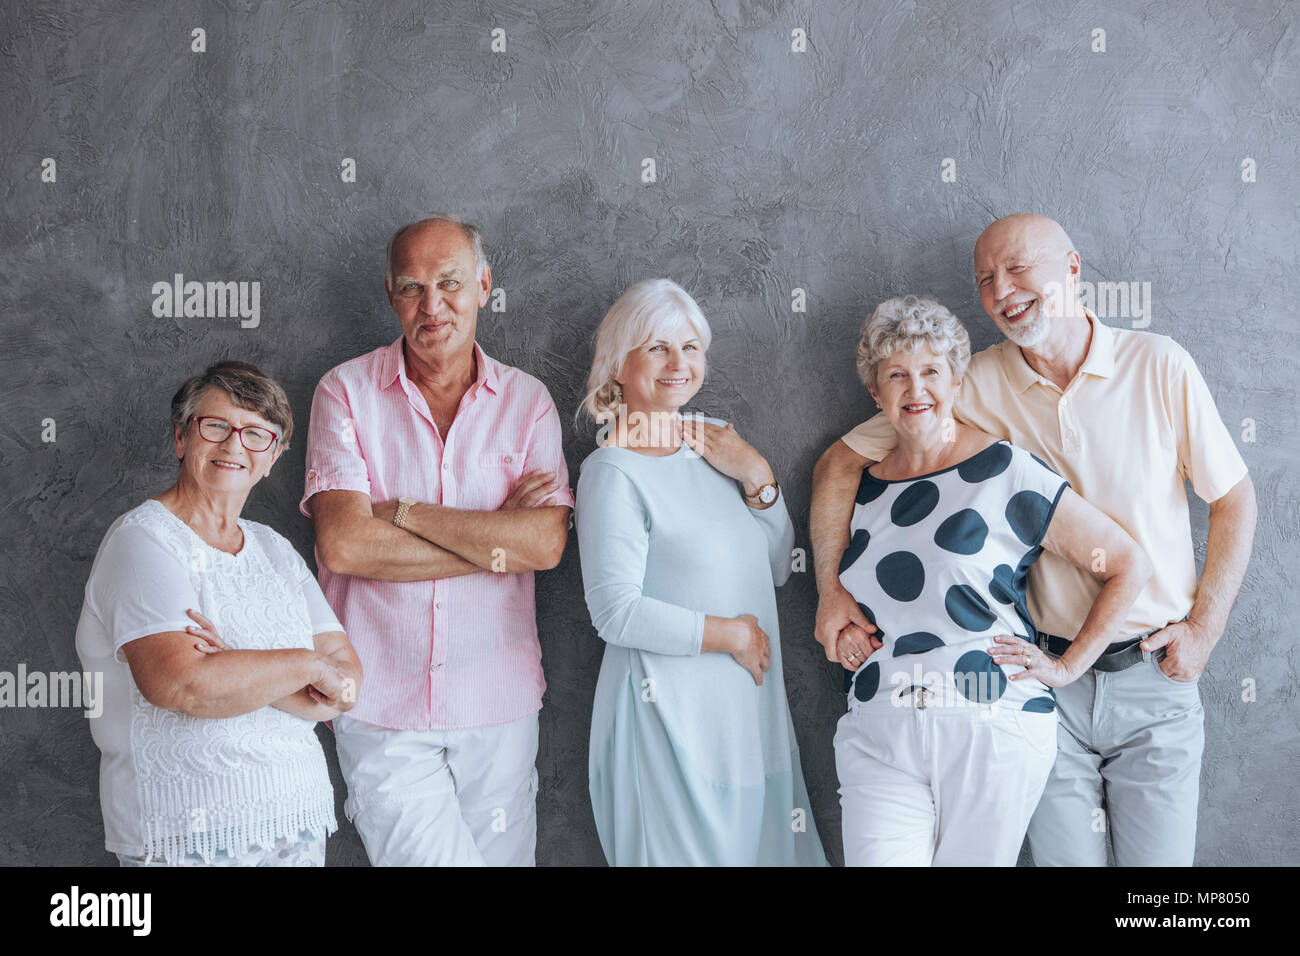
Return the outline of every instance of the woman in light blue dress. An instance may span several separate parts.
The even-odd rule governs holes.
[[[662,278],[634,284],[612,307],[599,328],[584,410],[600,423],[600,446],[582,463],[575,513],[586,599],[596,630],[607,644],[594,700],[589,756],[590,794],[601,844],[610,865],[826,865],[811,813],[784,687],[774,589],[789,579],[794,535],[786,504],[767,461],[723,421],[679,414],[701,385],[711,330],[695,302],[677,285]]]

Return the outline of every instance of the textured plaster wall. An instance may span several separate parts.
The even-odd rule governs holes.
[[[729,419],[770,458],[788,493],[802,547],[813,463],[824,446],[873,410],[853,371],[854,336],[869,307],[890,293],[931,292],[966,319],[977,349],[996,340],[970,281],[972,242],[991,217],[1027,208],[1057,217],[1073,236],[1089,280],[1150,282],[1152,331],[1176,337],[1199,362],[1234,437],[1253,419],[1256,439],[1239,444],[1260,491],[1261,515],[1255,554],[1229,628],[1201,683],[1207,723],[1198,864],[1300,864],[1297,815],[1298,669],[1296,401],[1300,140],[1300,15],[1295,4],[1171,2],[567,3],[108,3],[7,2],[0,13],[0,153],[3,157],[0,472],[3,476],[0,671],[76,669],[73,636],[89,566],[108,523],[174,479],[166,406],[178,382],[222,356],[254,361],[285,384],[304,436],[312,389],[325,370],[399,334],[382,292],[383,245],[395,225],[433,209],[457,209],[482,225],[507,311],[481,313],[478,337],[489,354],[541,377],[561,408],[574,484],[592,434],[572,424],[599,317],[631,281],[666,274],[694,293],[716,330],[700,409]],[[0,863],[107,864],[97,797],[97,752],[79,711],[0,709]],[[538,614],[549,689],[541,716],[539,863],[602,863],[586,793],[586,735],[602,646],[588,623],[574,543],[557,571],[538,576]],[[780,592],[787,685],[817,824],[832,860],[842,859],[831,733],[842,708],[839,675],[810,638],[816,596],[810,571]],[[260,325],[242,329],[237,319],[154,318],[150,286],[179,272],[191,279],[260,281]],[[295,509],[302,484],[302,440],[245,508],[312,554],[312,527]],[[356,832],[346,823],[328,850],[331,865],[366,862]],[[1207,508],[1195,504],[1193,533],[1203,558]],[[341,807],[344,793],[329,733],[321,728]],[[793,28],[807,30],[807,52],[791,52]],[[807,312],[792,312],[792,289],[806,289]],[[206,30],[206,53],[191,52],[193,28]],[[492,29],[505,30],[506,52],[491,52]],[[1257,681],[1257,700],[1242,702],[1242,679]],[[343,159],[356,160],[356,182],[341,181]],[[655,159],[657,182],[641,181],[645,157]],[[56,160],[56,182],[41,181],[44,158]]]

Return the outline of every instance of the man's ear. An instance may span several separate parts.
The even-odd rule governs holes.
[[[480,294],[478,304],[481,309],[487,303],[491,290],[491,272],[489,267],[485,264],[479,278]]]

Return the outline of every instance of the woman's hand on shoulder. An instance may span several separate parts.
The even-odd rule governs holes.
[[[765,458],[736,432],[732,424],[728,423],[725,427],[697,419],[684,418],[681,423],[683,441],[717,471],[745,484],[747,493],[754,493],[763,485],[775,480],[773,473]]]

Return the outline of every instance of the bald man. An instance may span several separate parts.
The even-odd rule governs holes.
[[[1204,734],[1197,681],[1223,632],[1249,560],[1257,514],[1253,484],[1192,357],[1167,336],[1104,326],[1079,300],[1081,258],[1060,224],[1042,216],[1019,214],[997,220],[981,234],[974,249],[974,272],[983,308],[1006,339],[973,356],[953,417],[1032,452],[1069,481],[1077,493],[1118,521],[1149,554],[1156,574],[1093,669],[1056,692],[1059,720],[1057,761],[1028,831],[1031,852],[1037,865],[1104,866],[1192,865]],[[862,469],[883,457],[897,440],[883,412],[833,443],[816,464],[810,526],[819,598],[815,636],[833,662],[848,648],[870,651],[879,645],[874,629],[837,578]],[[1092,576],[1045,552],[1030,570],[1023,636],[1058,657],[1079,631],[1098,587]],[[1211,507],[1204,573],[1197,579],[1184,481]],[[1095,570],[1104,570],[1105,552],[1094,549]]]
[[[491,358],[476,341],[477,317],[493,287],[479,229],[449,213],[438,213],[399,228],[389,240],[384,288],[403,332],[392,343],[346,361],[325,374],[314,392],[301,511],[314,520],[321,588],[353,640],[365,672],[365,685],[352,711],[332,723],[340,765],[349,793],[345,808],[375,866],[473,865],[528,866],[535,864],[538,719],[545,687],[535,613],[534,572],[554,568],[563,553],[572,505],[558,413],[545,386],[531,375]]]

